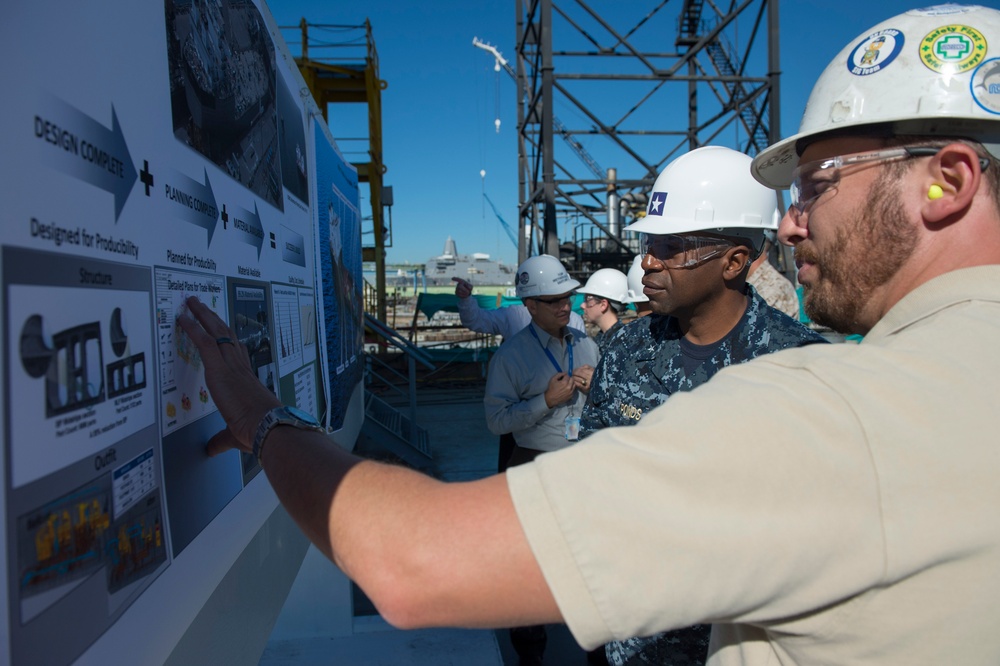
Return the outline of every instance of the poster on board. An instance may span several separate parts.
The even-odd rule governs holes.
[[[205,383],[203,362],[175,320],[194,295],[232,324],[259,380],[282,400],[318,415],[343,411],[328,387],[360,382],[360,236],[356,175],[327,139],[325,147],[347,175],[317,176],[298,71],[260,3],[243,0],[112,0],[96,5],[40,0],[18,5],[0,26],[0,63],[11,94],[4,101],[0,149],[19,164],[7,176],[0,264],[3,354],[2,557],[6,565],[1,648],[12,663],[70,664],[107,630],[210,526],[226,536],[215,517],[261,474],[255,458],[231,452],[209,459],[203,445],[224,425]],[[316,219],[328,222],[331,203],[344,230],[338,234],[337,365],[343,384],[325,380],[327,343],[321,335],[327,285],[317,283]],[[325,193],[321,209],[312,193]]]
[[[361,260],[361,221],[357,171],[341,155],[330,141],[319,124],[313,124],[316,164],[317,251],[322,288],[323,324],[331,409],[329,427],[333,430],[339,430],[344,422],[344,409],[362,377],[363,315],[363,282]]]

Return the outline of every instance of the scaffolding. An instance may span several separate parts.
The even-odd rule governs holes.
[[[701,145],[726,145],[752,156],[779,137],[778,0],[687,0],[671,3],[659,0],[636,20],[641,4],[601,2],[615,18],[603,17],[583,0],[516,0],[516,78],[518,83],[519,261],[542,252],[560,257],[580,276],[607,265],[626,271],[637,249],[636,241],[621,231],[631,218],[644,216],[646,197],[661,169],[674,158]],[[574,227],[560,238],[558,219],[575,219]],[[614,165],[601,172],[594,169],[596,164]],[[589,177],[576,176],[582,167]],[[672,43],[672,52],[662,47]]]
[[[369,183],[374,242],[362,247],[362,259],[376,264],[375,315],[381,322],[386,322],[385,249],[388,236],[382,208],[392,205],[391,188],[384,187],[383,178],[386,168],[382,160],[382,136],[381,93],[388,84],[379,78],[378,56],[369,20],[362,25],[309,24],[303,17],[298,26],[281,26],[282,31],[299,30],[302,41],[285,38],[289,45],[299,45],[301,55],[294,59],[325,120],[329,103],[365,103],[367,110],[367,136],[354,138],[338,137],[338,141],[360,141],[367,144],[367,160],[351,161],[358,171],[359,182]]]

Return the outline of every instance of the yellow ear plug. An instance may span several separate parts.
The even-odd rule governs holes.
[[[939,199],[943,197],[943,190],[939,185],[935,184],[929,187],[928,194],[928,199],[933,200]]]

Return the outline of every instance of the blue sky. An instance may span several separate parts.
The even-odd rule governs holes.
[[[296,25],[303,16],[311,24],[361,24],[369,18],[380,60],[380,76],[389,83],[383,94],[383,153],[388,170],[384,182],[394,188],[393,245],[387,252],[388,263],[421,263],[442,251],[446,237],[453,236],[461,253],[483,252],[509,263],[516,263],[516,250],[482,196],[484,189],[509,225],[517,224],[516,88],[506,74],[497,79],[490,55],[472,46],[473,36],[492,43],[508,58],[514,58],[515,8],[514,0],[438,0],[431,2],[388,0],[343,3],[326,0],[264,0],[280,26]],[[879,21],[928,2],[894,0],[868,1],[790,0],[781,3],[781,127],[783,136],[795,133],[812,83],[838,51]],[[587,4],[619,30],[630,29],[659,2],[654,0],[588,0]],[[355,138],[362,118],[359,105],[333,105],[330,111],[330,128],[348,159],[362,161]],[[556,112],[569,127],[582,126],[571,110],[557,107]],[[671,50],[675,35],[672,27],[662,50]],[[368,209],[367,188],[362,186],[362,210]],[[494,121],[499,107],[501,131],[496,134]],[[677,11],[667,7],[663,15],[674,16]],[[635,16],[622,15],[633,7]]]

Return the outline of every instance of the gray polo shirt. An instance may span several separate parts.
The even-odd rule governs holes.
[[[598,346],[581,330],[567,327],[562,341],[550,335],[532,323],[503,343],[490,363],[484,401],[488,428],[495,434],[513,433],[516,442],[521,447],[544,451],[553,451],[571,444],[564,436],[565,421],[568,416],[580,417],[587,396],[577,390],[568,402],[551,408],[546,406],[544,394],[551,377],[561,371],[570,372],[570,348],[573,356],[572,369],[586,365],[596,366],[599,359]]]

